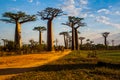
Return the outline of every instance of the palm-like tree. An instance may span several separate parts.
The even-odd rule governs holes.
[[[49,8],[47,8],[44,10],[40,12],[39,11],[37,15],[41,17],[42,20],[48,20],[47,25],[47,47],[48,51],[52,51],[54,47],[53,44],[53,37],[52,24],[53,19],[59,16],[60,16],[64,15],[62,10],[60,9],[48,7]]]
[[[104,36],[104,44],[106,47],[107,49],[107,38],[110,33],[111,32],[105,32],[103,33],[102,34],[103,38]]]
[[[83,39],[84,41],[85,37],[79,37],[80,41],[80,45],[82,48]]]
[[[15,46],[20,48],[22,46],[21,33],[21,24],[32,21],[35,21],[36,19],[35,15],[28,15],[25,13],[20,11],[20,12],[15,13],[9,12],[5,12],[3,15],[4,18],[5,16],[5,19],[0,19],[0,20],[5,22],[12,23],[16,24],[15,33],[15,38],[14,43],[15,41]]]
[[[64,25],[70,26],[72,29],[72,50],[78,49],[78,34],[77,31],[78,33],[77,29],[81,26],[84,26],[85,24],[81,22],[84,18],[75,17],[73,16],[69,16],[68,18],[68,22],[66,23],[61,23]],[[76,34],[76,39],[75,37]]]
[[[43,26],[37,26],[39,27],[34,27],[33,31],[34,30],[39,31],[39,45],[43,44],[42,43],[42,31],[45,31],[47,29]]]
[[[63,32],[59,33],[59,35],[63,35],[64,39],[64,44],[66,49],[68,46],[68,40],[67,39],[69,34],[67,33],[69,32]]]

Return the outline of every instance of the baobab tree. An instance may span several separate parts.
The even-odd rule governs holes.
[[[47,20],[48,21],[47,24],[47,49],[48,51],[52,51],[54,46],[53,45],[53,37],[52,24],[53,19],[59,16],[60,16],[64,15],[62,10],[60,9],[48,7],[48,8],[45,9],[45,10],[38,12],[38,14],[37,15],[41,17],[42,20]]]
[[[4,48],[8,42],[8,40],[6,39],[1,39],[3,42],[4,44]]]
[[[80,47],[82,47],[83,39],[84,41],[85,37],[79,37],[80,41]]]
[[[19,47],[18,48],[22,47],[22,43],[21,34],[21,24],[32,21],[35,21],[36,20],[36,16],[34,15],[28,15],[24,12],[18,11],[20,12],[15,13],[9,12],[5,12],[3,15],[4,18],[5,16],[5,19],[0,19],[0,20],[8,23],[12,23],[16,24],[15,31],[15,37],[14,41],[15,43],[15,47]]]
[[[104,36],[104,44],[106,47],[107,49],[107,38],[110,33],[111,32],[105,32],[103,33],[102,34],[103,38]]]
[[[59,35],[63,35],[64,38],[64,42],[65,48],[68,48],[68,40],[67,39],[69,34],[67,33],[69,32],[62,32],[60,33],[59,34]]]
[[[75,17],[73,16],[69,16],[68,18],[68,22],[64,23],[61,24],[69,26],[72,28],[72,50],[78,49],[78,41],[77,43],[78,39],[78,34],[77,31],[78,33],[77,29],[81,26],[85,26],[84,22],[83,24],[82,21],[84,18]],[[75,37],[76,34],[76,39]]]
[[[114,45],[115,40],[111,40],[112,44],[113,47]]]
[[[33,31],[34,30],[39,31],[39,45],[43,44],[42,43],[42,32],[47,30],[46,29],[44,26],[37,26],[39,27],[34,27]]]

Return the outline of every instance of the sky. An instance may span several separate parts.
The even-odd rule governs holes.
[[[110,32],[110,35],[120,33],[120,0],[0,0],[0,19],[3,19],[2,14],[6,12],[12,12],[16,13],[18,11],[22,11],[30,15],[37,14],[38,11],[41,11],[48,7],[58,8],[63,10],[67,15],[61,16],[58,17],[53,20],[53,26],[54,36],[54,40],[57,39],[59,44],[63,44],[63,36],[59,35],[60,32],[67,31],[71,31],[71,29],[69,26],[61,25],[61,23],[63,23],[67,22],[68,18],[68,16],[74,16],[84,18],[83,23],[84,21],[87,25],[78,29],[81,33],[80,35],[79,33],[79,37],[82,36],[86,37],[86,39],[90,39],[92,40],[101,37],[101,33],[106,32]],[[36,21],[32,22],[29,22],[22,24],[22,42],[25,44],[29,43],[30,38],[31,39],[35,39],[33,40],[38,41],[39,37],[38,39],[39,36],[37,31],[33,31],[33,28],[39,26],[43,26],[47,27],[47,21],[45,21],[41,20],[39,16],[38,16]],[[2,43],[2,39],[14,40],[15,24],[8,23],[2,22],[0,20],[0,43]],[[46,36],[47,36],[46,32],[47,31],[43,32],[43,39],[46,43]]]

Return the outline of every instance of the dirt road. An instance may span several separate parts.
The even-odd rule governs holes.
[[[41,66],[46,64],[52,61],[54,61],[70,53],[72,51],[67,50],[69,51],[59,52],[45,52],[38,54],[30,54],[26,55],[12,56],[4,57],[0,57],[0,80],[6,80],[6,79],[21,73],[33,70],[38,66]]]

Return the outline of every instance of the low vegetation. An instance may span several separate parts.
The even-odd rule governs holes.
[[[55,61],[43,66],[41,66],[34,71],[23,73],[17,76],[12,77],[10,80],[119,80],[120,78],[120,51],[112,51],[108,50],[110,51],[74,51],[68,55],[59,60]]]

